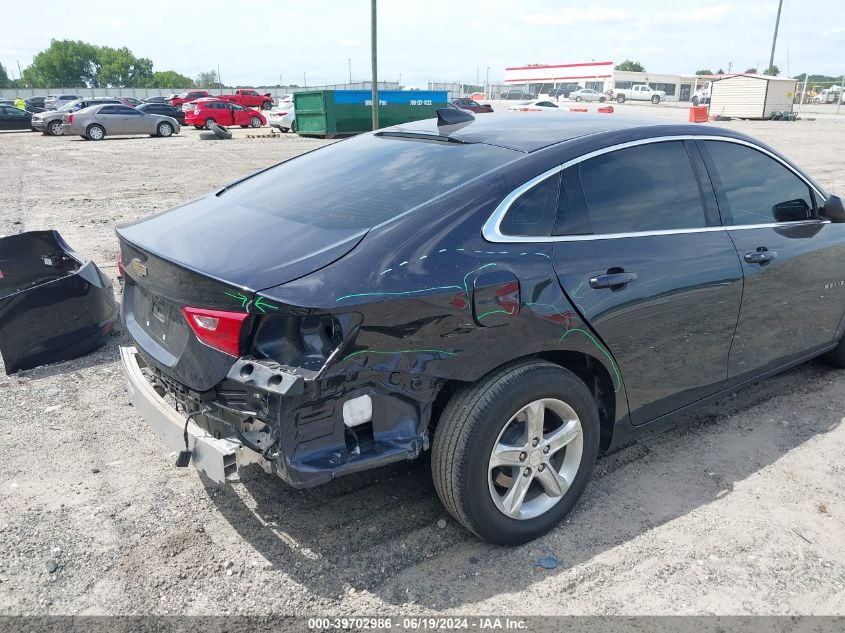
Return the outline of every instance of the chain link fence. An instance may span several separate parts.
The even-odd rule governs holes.
[[[34,96],[43,96],[59,94],[71,94],[87,98],[125,96],[143,99],[154,96],[166,96],[183,92],[193,88],[179,87],[133,88],[110,88],[68,87],[33,88],[18,88],[0,89],[0,98],[13,99],[19,96],[24,99]],[[275,98],[285,94],[304,91],[317,90],[371,90],[372,82],[363,81],[350,83],[309,86],[290,85],[286,86],[249,86],[262,94],[269,93]],[[394,81],[378,82],[378,90],[400,90],[400,84]],[[239,87],[227,86],[222,88],[206,88],[213,94],[230,94]]]

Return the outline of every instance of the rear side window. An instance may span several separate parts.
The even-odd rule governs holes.
[[[524,193],[511,203],[506,214],[501,223],[499,229],[503,235],[518,236],[550,236],[554,224],[558,200],[560,173],[559,172],[542,181]]]
[[[558,221],[555,228],[555,235],[608,234],[687,229],[706,226],[706,218],[698,182],[683,142],[673,141],[648,144],[615,151],[584,161],[564,171]]]
[[[382,223],[521,156],[520,152],[484,144],[469,144],[369,135],[363,135],[334,143],[326,147],[297,157],[244,181],[222,196],[229,203],[304,224],[327,228],[366,228]]]
[[[808,220],[816,217],[814,198],[807,184],[782,164],[759,151],[736,143],[712,141],[701,143],[711,159],[710,165],[715,167],[717,188],[721,188],[727,200],[728,212],[722,208],[725,224],[734,225],[749,225]]]

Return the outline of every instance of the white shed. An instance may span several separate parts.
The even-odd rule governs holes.
[[[754,74],[732,76],[713,81],[711,89],[711,96],[709,112],[710,116],[721,116],[755,119],[770,119],[774,112],[792,111],[796,83],[794,79]]]

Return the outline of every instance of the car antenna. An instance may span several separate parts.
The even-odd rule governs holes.
[[[475,118],[470,112],[456,108],[436,108],[437,118],[437,123],[438,127],[449,126],[461,124],[467,124],[475,120]]]

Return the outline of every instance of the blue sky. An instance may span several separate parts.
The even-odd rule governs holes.
[[[422,87],[430,80],[475,82],[476,72],[483,78],[489,65],[491,81],[502,79],[504,66],[538,63],[552,64],[630,59],[638,60],[651,72],[687,73],[700,68],[743,70],[767,65],[778,0],[705,3],[687,0],[653,1],[450,0],[379,0],[380,77]],[[309,85],[346,81],[351,58],[353,80],[369,78],[369,0],[311,0],[299,2],[192,0],[178,2],[154,0],[129,3],[100,0],[67,1],[42,0],[36,4],[5,2],[0,30],[0,62],[17,76],[17,60],[23,67],[53,39],[79,39],[96,44],[130,48],[137,55],[151,58],[157,71],[171,69],[192,77],[219,64],[223,81],[231,85],[259,85],[279,82],[302,84],[304,72]],[[785,0],[775,61],[785,75],[808,72],[838,75],[845,72],[845,2],[833,0]]]

